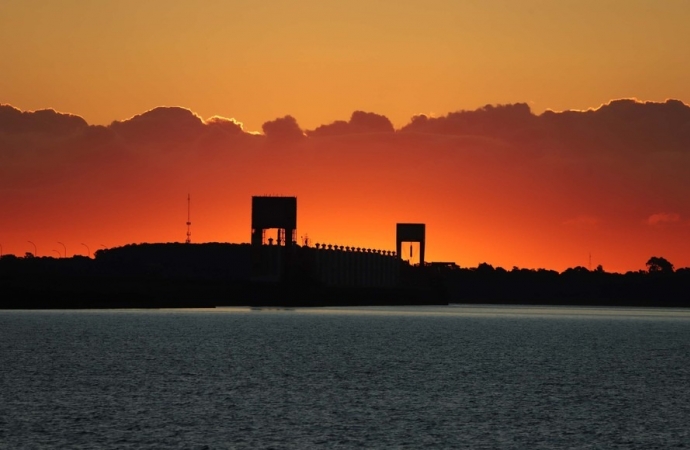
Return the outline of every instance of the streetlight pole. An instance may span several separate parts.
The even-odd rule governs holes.
[[[91,258],[90,254],[91,256],[90,250],[88,245],[84,243],[81,243],[81,245],[85,246],[87,249],[87,257]]]
[[[60,242],[57,243],[61,245],[62,245],[64,250],[64,257],[66,258],[67,256],[66,247],[64,243]]]
[[[37,254],[37,247],[35,243],[31,241],[26,241],[29,243],[33,245],[34,249],[34,257],[35,257],[39,256]]]
[[[62,258],[62,254],[57,250],[53,249],[55,250],[52,250],[58,254],[58,258]]]

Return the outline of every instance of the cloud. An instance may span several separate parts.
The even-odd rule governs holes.
[[[580,153],[615,152],[625,152],[629,155],[662,151],[690,152],[690,107],[679,100],[668,100],[664,102],[642,102],[635,99],[616,99],[594,109],[583,111],[570,110],[559,112],[548,110],[540,115],[533,114],[528,104],[488,105],[473,111],[459,111],[433,118],[422,115],[413,116],[408,124],[404,125],[399,131],[453,136],[464,135],[487,136],[504,139],[518,145],[528,145],[533,149],[561,150]]]
[[[452,135],[482,135],[501,136],[510,135],[518,130],[534,126],[538,120],[536,116],[532,114],[529,106],[525,103],[504,105],[487,105],[482,108],[472,111],[463,111],[452,112],[444,116],[432,118],[425,115],[414,115],[411,122],[401,128],[401,132],[410,132]]]
[[[208,128],[220,130],[231,135],[237,135],[243,133],[243,124],[233,118],[227,118],[219,116],[213,116],[204,122]]]
[[[289,115],[266,122],[262,125],[262,129],[267,138],[278,141],[294,141],[299,140],[305,137],[305,134],[299,126],[295,118]]]
[[[595,109],[584,111],[545,112],[540,118],[551,138],[558,139],[571,150],[590,151],[625,152],[630,156],[661,151],[688,152],[690,148],[690,106],[676,100],[668,100],[662,103],[656,102],[641,102],[633,99],[614,100]]]
[[[393,133],[395,130],[390,120],[385,116],[374,113],[361,111],[354,111],[351,116],[349,121],[336,121],[330,124],[320,126],[313,130],[307,132],[306,134],[311,137],[337,136],[342,135],[376,133]]]
[[[78,116],[70,114],[60,113],[52,109],[48,109],[33,111],[23,111],[6,104],[0,104],[0,131],[9,134],[36,133],[51,135],[66,135],[81,131],[88,127],[87,122],[82,118]]]
[[[127,139],[137,143],[186,142],[193,140],[201,136],[205,129],[203,120],[189,109],[177,107],[157,107],[139,115],[134,116],[123,121],[115,121],[108,127]]]
[[[334,136],[345,135],[350,134],[350,129],[349,122],[341,120],[339,120],[329,124],[320,126],[313,130],[309,130],[305,133],[311,137],[317,137]]]
[[[676,213],[657,213],[649,216],[647,220],[647,224],[654,226],[673,224],[679,223],[681,220],[681,216]]]
[[[355,111],[352,115],[349,123],[354,132],[361,133],[388,132],[394,132],[394,127],[387,117],[373,113],[360,111]]]

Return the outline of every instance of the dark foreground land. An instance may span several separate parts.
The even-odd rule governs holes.
[[[324,286],[303,273],[298,273],[288,281],[280,283],[252,281],[250,276],[251,254],[249,244],[142,244],[97,251],[95,259],[78,256],[67,258],[3,257],[0,261],[0,309],[79,309],[102,308],[203,308],[229,306],[264,306],[287,307],[336,306],[431,305],[447,304],[444,293],[429,284],[407,284],[400,287],[340,287]]]
[[[283,283],[265,283],[242,281],[183,279],[159,279],[151,277],[65,277],[17,278],[8,282],[3,280],[3,299],[0,303],[0,309],[70,309],[155,308],[208,308],[228,306],[276,307],[436,305],[448,303],[443,298],[426,289],[325,287],[321,286]]]
[[[399,287],[331,287],[322,285],[307,276],[298,276],[286,283],[262,283],[250,281],[251,248],[245,244],[143,244],[98,251],[94,259],[76,256],[71,258],[35,258],[30,255],[20,258],[9,255],[0,259],[0,309],[168,308],[188,308],[230,306],[274,306],[278,307],[325,306],[441,305],[451,303],[610,306],[690,307],[690,269],[673,270],[666,267],[650,267],[649,271],[630,272],[625,274],[607,273],[600,269],[592,271],[579,267],[563,271],[514,269],[509,271],[482,263],[477,268],[462,268],[452,265],[432,265],[420,268],[401,263]]]

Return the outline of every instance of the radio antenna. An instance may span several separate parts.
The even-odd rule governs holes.
[[[188,195],[188,218],[186,224],[187,226],[186,239],[185,243],[190,245],[191,241],[191,222],[190,218],[191,204],[191,200],[189,192]]]

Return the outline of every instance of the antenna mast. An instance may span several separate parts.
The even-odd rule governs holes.
[[[189,192],[188,194],[188,218],[186,223],[187,227],[186,239],[185,243],[190,245],[191,241],[191,231],[190,226],[191,228],[190,214],[191,200]]]

